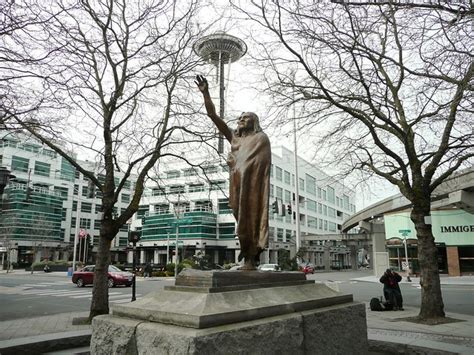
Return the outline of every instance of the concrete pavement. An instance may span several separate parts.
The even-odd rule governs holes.
[[[367,302],[367,315],[368,335],[372,354],[408,353],[427,354],[474,354],[474,316],[459,314],[447,313],[447,317],[459,320],[458,322],[429,326],[406,321],[404,318],[416,316],[419,312],[419,307],[405,307],[405,311],[374,312],[370,310]],[[77,312],[75,313],[64,313],[55,315],[5,321],[0,321],[0,354],[8,354],[7,349],[13,346],[27,346],[33,342],[38,344],[42,341],[48,343],[64,343],[65,339],[75,339],[66,351],[58,352],[51,352],[51,354],[70,354],[87,352],[87,340],[90,335],[90,325],[73,325],[72,319],[88,316],[88,312]],[[441,277],[442,284],[451,284],[474,285],[474,276],[464,276],[459,278]],[[356,277],[358,273],[346,273],[348,280],[363,282],[379,282],[374,276],[364,274],[360,277]],[[345,276],[340,273],[328,273],[321,277],[328,280],[335,279],[336,275]],[[412,283],[420,282],[417,278],[412,278]],[[76,346],[80,347],[75,350],[71,348]],[[153,277],[146,280],[153,281]]]

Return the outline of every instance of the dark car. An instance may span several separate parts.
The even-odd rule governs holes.
[[[132,285],[134,275],[132,273],[121,270],[115,266],[109,264],[108,273],[108,285],[110,288],[119,285],[124,285],[128,287]],[[78,288],[89,284],[93,284],[95,265],[89,265],[78,271],[74,272],[72,278],[72,282],[76,284]]]

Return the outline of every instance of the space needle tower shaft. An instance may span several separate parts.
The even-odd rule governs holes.
[[[219,84],[219,114],[222,119],[224,119],[225,111],[225,74],[224,67],[226,63],[228,66],[228,77],[230,74],[230,64],[240,59],[247,52],[247,47],[245,43],[238,38],[222,32],[217,32],[215,33],[204,37],[195,42],[193,47],[194,51],[205,61],[215,65],[217,72],[217,77]],[[218,151],[220,155],[224,152],[223,138],[222,134],[219,134],[218,145]]]

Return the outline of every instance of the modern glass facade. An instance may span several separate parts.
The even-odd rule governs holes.
[[[27,188],[27,185],[10,183],[5,190],[6,197],[2,207],[2,213],[0,217],[0,235],[11,240],[51,241],[56,242],[62,242],[61,226],[62,216],[62,204],[65,199],[59,194],[55,193],[43,188]]]

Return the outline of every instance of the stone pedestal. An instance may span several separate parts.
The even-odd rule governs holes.
[[[286,354],[338,353],[367,354],[367,334],[365,305],[352,302],[352,296],[337,292],[324,285],[308,281],[303,273],[291,273],[225,271],[209,272],[186,270],[180,274],[174,286],[152,293],[133,303],[112,306],[112,314],[94,318],[92,325],[91,354]]]

